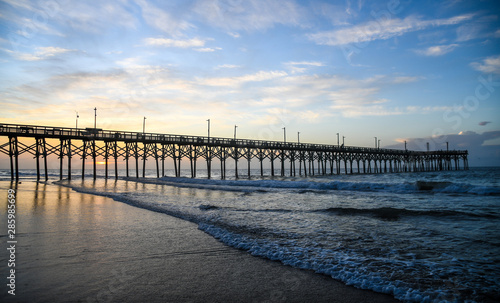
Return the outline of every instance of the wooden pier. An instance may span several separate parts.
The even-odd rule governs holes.
[[[264,161],[270,160],[271,176],[275,175],[275,161],[280,165],[279,174],[285,176],[287,166],[289,176],[309,175],[341,174],[342,168],[345,174],[364,173],[389,173],[468,169],[468,152],[461,150],[416,151],[317,144],[208,137],[104,130],[96,128],[72,128],[26,125],[0,124],[0,137],[7,137],[9,141],[0,145],[0,152],[10,156],[11,179],[19,180],[19,156],[25,153],[31,154],[36,161],[37,179],[41,179],[41,160],[44,165],[44,179],[48,180],[47,159],[48,155],[56,155],[59,159],[60,178],[63,179],[63,160],[67,158],[67,178],[71,180],[71,159],[77,156],[81,157],[81,179],[85,176],[85,163],[88,157],[92,159],[93,179],[97,177],[96,169],[97,157],[103,157],[105,164],[105,177],[108,178],[108,160],[112,158],[114,165],[114,177],[118,178],[118,160],[124,159],[126,167],[126,177],[128,177],[132,160],[135,171],[134,177],[139,178],[139,161],[142,161],[142,177],[145,177],[146,161],[151,158],[155,161],[157,177],[165,176],[165,160],[172,159],[175,176],[180,177],[182,160],[189,161],[192,179],[196,177],[198,159],[205,161],[209,179],[215,167],[211,167],[214,161],[220,163],[220,175],[223,180],[226,176],[226,161],[234,161],[234,175],[238,179],[238,162],[246,162],[247,173],[250,178],[252,158],[260,162],[260,176],[264,175]],[[29,145],[21,142],[19,138],[34,138],[36,143]],[[59,140],[59,144],[53,146],[47,142],[48,138]]]

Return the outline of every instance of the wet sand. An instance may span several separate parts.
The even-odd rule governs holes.
[[[17,185],[16,250],[16,296],[9,295],[5,282],[0,287],[0,301],[5,302],[399,302],[389,296],[347,286],[327,276],[286,266],[280,263],[252,256],[245,252],[226,246],[198,229],[196,224],[166,215],[138,208],[104,197],[78,193],[62,186],[32,182],[23,182]],[[0,249],[0,272],[3,282],[8,275],[7,227],[7,189],[15,187],[9,182],[0,182],[0,235],[2,242]]]

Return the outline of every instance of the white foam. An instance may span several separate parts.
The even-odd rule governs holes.
[[[208,224],[202,223],[198,227],[227,245],[247,251],[253,255],[281,262],[286,265],[289,265],[297,268],[313,270],[318,273],[330,275],[333,278],[358,288],[371,290],[392,295],[396,298],[405,302],[448,302],[445,298],[451,298],[450,302],[453,302],[455,298],[448,291],[444,294],[431,290],[420,290],[414,289],[406,283],[402,281],[393,281],[385,279],[375,271],[370,271],[363,267],[364,258],[353,252],[339,251],[324,251],[320,248],[306,248],[295,246],[290,241],[286,245],[282,245],[261,239],[257,239],[229,231],[223,228]],[[329,256],[325,259],[317,259],[313,256],[322,256]]]
[[[299,190],[334,190],[357,191],[373,191],[403,193],[410,191],[415,191],[415,187],[411,184],[407,183],[386,183],[364,182],[334,181],[325,181],[321,182],[313,181],[273,180],[219,180],[164,177],[159,179],[158,183],[176,186],[191,187],[203,189],[207,189],[249,191],[253,191],[261,189],[274,190],[284,189]],[[154,183],[155,181],[149,180],[146,182]]]

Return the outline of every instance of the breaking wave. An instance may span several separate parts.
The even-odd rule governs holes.
[[[321,182],[306,180],[308,181],[260,180],[225,180],[195,179],[171,177],[164,177],[156,180],[152,179],[140,180],[147,183],[160,183],[168,185],[206,189],[210,189],[232,191],[248,191],[265,192],[269,190],[275,190],[284,189],[295,190],[299,193],[304,193],[326,191],[330,190],[347,191],[405,193],[414,193],[418,192],[433,193],[460,194],[468,194],[484,196],[493,195],[500,195],[500,187],[492,186],[481,186],[464,183],[421,181],[401,183],[365,182],[339,181],[325,181]]]

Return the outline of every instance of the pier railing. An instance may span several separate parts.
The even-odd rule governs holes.
[[[125,142],[130,141],[183,144],[225,146],[232,146],[258,148],[289,149],[318,150],[328,150],[366,153],[382,153],[405,154],[410,152],[424,155],[424,154],[440,152],[442,153],[461,154],[465,152],[460,150],[442,151],[412,151],[396,149],[361,147],[345,146],[322,144],[302,143],[245,139],[235,139],[219,137],[213,137],[151,133],[123,131],[105,130],[97,128],[72,128],[28,125],[0,124],[0,136],[11,136],[16,135],[22,137],[41,137],[59,139],[95,140],[100,141],[113,140]]]

